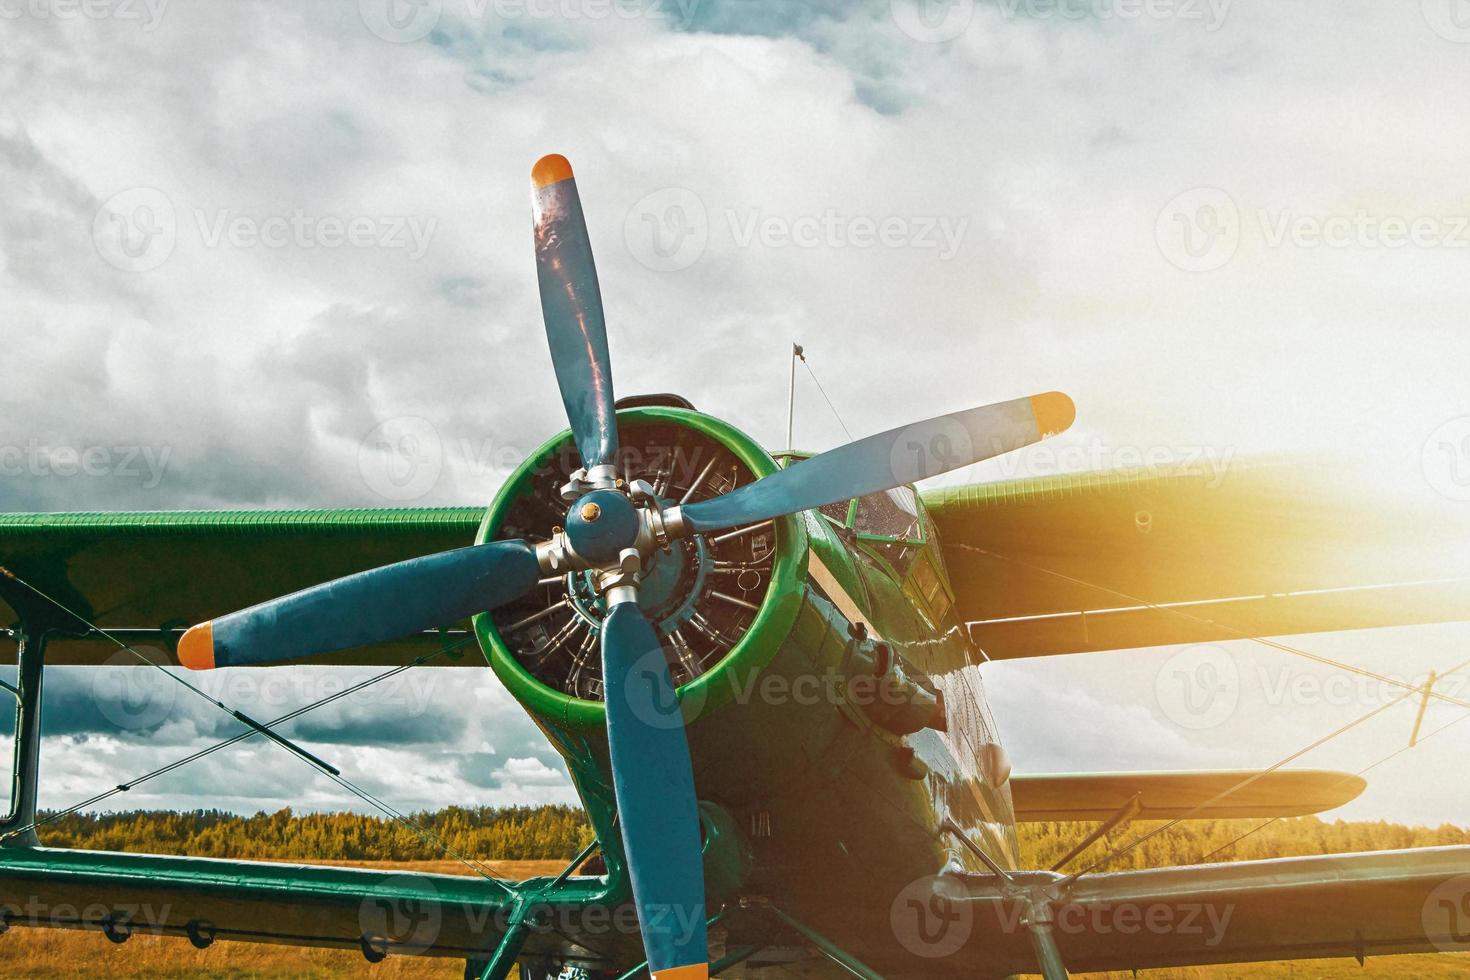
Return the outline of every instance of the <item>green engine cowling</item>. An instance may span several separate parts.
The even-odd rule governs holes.
[[[800,518],[787,517],[746,529],[675,543],[650,565],[639,600],[659,631],[678,686],[681,713],[688,732],[706,834],[706,859],[711,890],[738,888],[749,863],[749,850],[734,822],[718,815],[768,786],[773,773],[789,767],[795,748],[833,723],[827,713],[796,710],[800,705],[764,696],[762,681],[772,674],[810,674],[812,666],[788,640],[800,609],[810,541]],[[599,682],[598,623],[602,610],[579,572],[548,580],[525,600],[475,618],[475,631],[491,667],[563,756],[600,839],[606,844],[609,871],[618,877],[613,795]],[[647,407],[619,411],[620,469],[627,479],[647,479],[662,499],[674,503],[712,496],[776,471],[774,458],[748,436],[721,420],[685,408]],[[515,536],[539,541],[549,537],[559,516],[553,500],[577,463],[568,432],[539,447],[505,484],[486,514],[476,541]]]

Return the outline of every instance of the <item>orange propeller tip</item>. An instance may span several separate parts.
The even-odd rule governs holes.
[[[709,980],[709,965],[704,962],[654,971],[651,975],[653,980]]]
[[[176,653],[180,664],[191,670],[207,670],[215,668],[215,655],[212,631],[212,622],[205,622],[188,629],[179,640]]]
[[[1069,396],[1061,392],[1053,391],[1033,396],[1030,399],[1039,434],[1044,438],[1064,431],[1070,427],[1075,420],[1076,414],[1075,404]]]
[[[534,186],[538,189],[573,177],[572,169],[568,160],[560,154],[548,154],[537,161],[532,170],[532,178]]]

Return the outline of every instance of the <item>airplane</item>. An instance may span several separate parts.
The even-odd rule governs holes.
[[[0,592],[17,646],[15,769],[10,812],[0,826],[0,903],[6,924],[99,930],[118,944],[144,928],[206,947],[219,939],[361,950],[370,963],[398,953],[463,959],[466,977],[824,977],[1067,976],[1069,972],[1463,949],[1470,943],[1470,846],[1109,871],[1117,840],[1137,821],[1296,816],[1349,802],[1366,784],[1355,774],[1278,766],[1253,771],[1014,774],[984,696],[984,664],[999,660],[1470,619],[1470,581],[1448,517],[1392,506],[1364,481],[1328,464],[1263,460],[1228,473],[1116,471],[916,491],[917,482],[1037,443],[1073,424],[1074,402],[1057,391],[1019,397],[871,435],[825,453],[773,452],[675,394],[615,398],[604,315],[585,217],[569,162],[551,154],[532,168],[535,258],[549,350],[570,429],[550,438],[506,481],[489,507],[0,515]],[[41,847],[37,806],[44,665],[138,663],[145,643],[170,651],[157,665],[197,669],[302,664],[489,666],[563,758],[596,840],[557,875],[507,882],[446,847],[479,874],[448,875]],[[1054,819],[1098,824],[1081,847],[1049,869],[1027,865],[1016,825]],[[257,736],[357,790],[344,776],[267,722],[216,701]],[[1428,685],[1400,685],[1405,703],[1463,702]],[[1069,726],[1038,710],[1035,725]],[[1285,656],[1309,653],[1267,638]]]

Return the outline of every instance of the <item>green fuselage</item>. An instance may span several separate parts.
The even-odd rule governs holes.
[[[983,659],[956,616],[933,526],[919,507],[919,536],[898,562],[886,541],[866,539],[816,511],[776,522],[776,553],[770,587],[746,633],[720,664],[680,689],[700,798],[708,815],[719,814],[721,848],[706,851],[712,911],[724,903],[779,905],[881,972],[901,972],[915,962],[889,915],[907,889],[946,869],[985,872],[985,864],[956,834],[956,830],[1003,868],[1016,866],[1016,838],[1004,760],[984,698],[978,665]],[[599,702],[572,698],[541,683],[511,654],[489,616],[476,624],[492,665],[564,758],[600,839],[613,880],[621,875],[613,794]],[[677,409],[638,409],[622,413],[619,422],[656,421],[693,427],[723,444],[759,477],[778,463],[746,437],[717,419]],[[900,689],[875,679],[862,654],[880,644],[924,690],[942,692],[943,720],[928,727],[886,721],[909,708]],[[509,506],[526,490],[525,477],[511,479],[488,514],[479,538],[494,540]],[[730,917],[730,945],[740,941],[740,916]],[[528,472],[557,445],[554,440],[526,465]]]

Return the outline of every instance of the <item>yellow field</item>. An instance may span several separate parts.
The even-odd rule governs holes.
[[[99,933],[17,927],[0,938],[0,978],[92,978],[101,976],[142,980],[182,980],[186,978],[356,978],[460,980],[464,963],[456,960],[392,956],[378,964],[368,964],[357,951],[306,949],[272,945],[221,941],[205,950],[197,950],[185,939],[136,934],[124,945],[114,945]],[[1362,969],[1351,959],[1140,972],[1142,980],[1288,980],[1408,980],[1470,977],[1470,955],[1424,955],[1370,959]],[[498,873],[514,878],[558,873],[561,863],[545,861],[488,862]],[[329,860],[327,864],[386,867],[446,873],[467,873],[463,865],[453,861],[426,861],[397,864]],[[1129,980],[1131,973],[1089,974],[1098,980]]]

